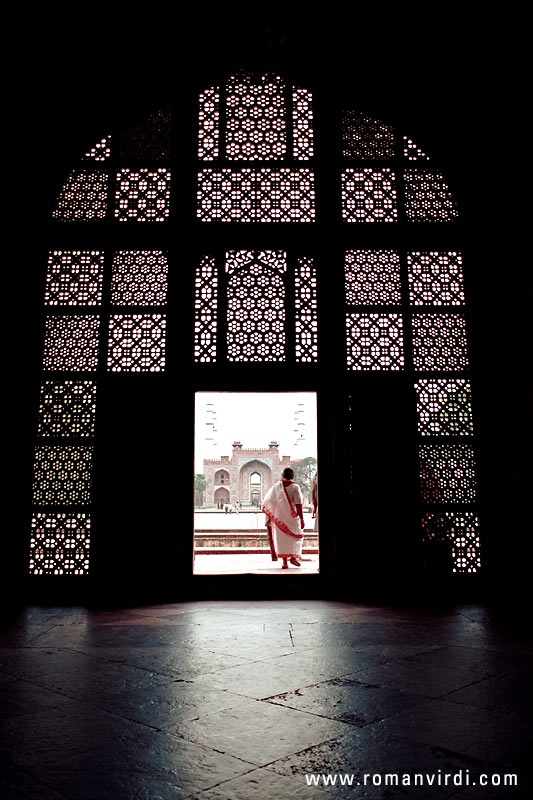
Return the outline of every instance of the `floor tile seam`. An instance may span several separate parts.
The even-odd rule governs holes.
[[[10,672],[10,676],[15,678],[17,680],[21,681],[39,689],[44,689],[58,695],[79,701],[79,698],[72,697],[59,690],[46,685],[37,682],[33,679],[30,679],[23,676],[17,675],[12,675]]]
[[[394,734],[389,736],[389,738],[394,738],[400,742],[406,742],[410,744],[421,745],[447,754],[452,757],[464,762],[478,762],[480,767],[492,768],[500,766],[504,762],[490,761],[476,757],[464,752],[451,750],[434,743],[431,743],[423,739],[415,738],[410,736]],[[377,722],[366,727],[370,730],[372,725],[378,725],[381,723]]]
[[[176,673],[170,674],[166,672],[161,672],[153,668],[141,666],[134,664],[127,660],[123,660],[109,659],[103,656],[99,656],[95,655],[95,657],[104,662],[115,664],[121,664],[130,668],[134,669],[154,675],[158,675],[164,678],[169,678],[169,682],[175,682],[180,679],[176,677]],[[83,651],[74,651],[87,655],[92,655],[83,653]],[[157,683],[153,686],[165,685]]]
[[[278,775],[281,774],[272,769],[273,766],[288,759],[300,756],[305,753],[327,744],[333,743],[344,738],[348,734],[343,733],[306,747],[301,750],[284,756],[262,765],[262,768],[268,769]],[[352,729],[355,727],[351,725]],[[283,777],[289,777],[288,775]]]
[[[314,646],[308,646],[310,647],[296,645],[291,652],[270,656],[262,658],[255,658],[251,659],[247,657],[242,656],[242,658],[246,658],[251,663],[263,663],[271,661],[275,659],[289,657],[294,655],[298,652],[307,652],[305,651],[316,649]],[[215,650],[210,652],[216,652]]]
[[[531,722],[530,717],[526,714],[522,713],[520,709],[513,711],[509,711],[499,708],[477,705],[471,702],[467,702],[451,699],[448,694],[434,699],[439,700],[443,699],[447,702],[455,703],[454,705],[467,707],[477,711],[477,712],[484,711],[498,714],[511,719],[515,719],[517,718],[527,723]]]
[[[43,631],[42,631],[28,639],[25,647],[32,646],[33,642],[43,636],[51,634],[55,628],[60,627],[56,624],[52,624],[52,626]]]
[[[216,783],[203,788],[195,793],[186,797],[185,800],[198,800],[199,795],[204,793],[210,791],[215,788],[222,787],[226,784],[250,774],[262,768],[248,762],[242,762],[245,763],[250,763],[251,769],[239,774],[223,780]],[[231,756],[232,758],[236,758],[235,756]]]
[[[208,688],[219,689],[220,691],[224,691],[230,694],[235,694],[239,696],[247,697],[251,699],[262,701],[268,701],[272,697],[276,697],[286,692],[284,692],[269,696],[263,697],[258,698],[253,696],[244,694],[220,687],[207,685]],[[294,689],[288,689],[287,692],[310,688],[321,685],[335,679],[336,678],[329,678],[322,681],[317,682],[319,683],[314,683],[302,685]],[[339,678],[346,677],[350,675],[356,673],[347,673],[346,675],[338,676]]]
[[[368,726],[384,720],[401,712],[393,711],[377,719],[366,722],[362,725],[354,723],[325,714],[320,714],[286,704],[276,703],[270,700],[263,701],[279,707],[288,708],[308,714],[312,716],[327,719],[336,722],[341,722],[359,730],[367,728]],[[401,710],[403,711],[409,710],[427,701],[427,698],[421,697],[419,700]]]
[[[64,800],[76,800],[76,798],[71,795],[65,793],[35,774],[26,770],[23,766],[14,763],[8,760],[7,764],[26,777],[31,779],[41,785],[54,792],[59,797],[64,798]],[[50,761],[45,763],[51,763]]]
[[[484,677],[480,678],[474,680],[469,683],[463,685],[463,686],[453,689],[448,692],[444,692],[442,695],[433,696],[433,699],[443,699],[450,695],[454,693],[471,687],[484,682],[488,677]]]
[[[67,692],[43,683],[38,682],[39,679],[29,678],[11,673],[4,673],[7,675],[41,689],[43,689],[81,702],[85,700],[85,695],[81,696],[67,694]],[[154,688],[166,685],[180,680],[175,678],[170,678],[169,680],[165,680],[160,683],[156,682],[142,688],[116,692],[116,693],[106,695],[110,697],[142,691],[147,691]],[[183,682],[193,683],[193,680],[187,680]],[[162,679],[169,676],[161,675]],[[52,675],[56,673],[49,673]]]
[[[431,671],[432,668],[437,668],[451,674],[464,673],[468,673],[472,671],[470,669],[439,664],[434,664],[431,662],[424,662],[410,661],[410,659],[416,659],[416,656],[406,656],[388,661],[383,664],[379,664],[366,668],[363,667],[353,672],[365,671],[374,669],[403,661],[417,666],[426,667]],[[467,675],[467,677],[471,677],[474,679],[470,682],[458,688],[464,688],[487,679],[492,675],[487,675],[480,678],[474,678],[474,675]],[[454,689],[450,691],[455,691],[459,689]]]
[[[67,652],[76,652],[89,657],[98,659],[100,661],[113,664],[120,664],[128,667],[134,669],[151,674],[159,675],[162,677],[169,677],[169,682],[176,681],[175,674],[170,675],[152,668],[137,665],[131,663],[127,660],[121,659],[115,659],[90,653],[74,648],[56,648],[57,650],[61,650]],[[12,675],[12,673],[6,673],[4,674]],[[235,667],[240,665],[231,665]],[[161,684],[153,684],[156,685],[163,685]]]
[[[233,759],[241,762],[252,767],[252,771],[258,768],[262,768],[263,764],[259,764],[252,761],[248,761],[225,750],[221,750],[206,744],[204,742],[198,741],[185,735],[180,735],[178,734],[172,735],[174,739],[200,747],[207,752],[214,753],[221,755],[227,756]],[[207,791],[206,789],[202,789],[202,791]]]

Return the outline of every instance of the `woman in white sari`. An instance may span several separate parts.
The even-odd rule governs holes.
[[[301,566],[300,560],[302,551],[304,522],[303,513],[303,500],[300,488],[293,480],[294,474],[293,470],[288,467],[283,470],[282,479],[278,481],[270,488],[265,496],[263,504],[263,510],[267,518],[266,523],[273,533],[274,546],[278,557],[282,559],[282,568],[287,570],[289,561],[295,566]]]

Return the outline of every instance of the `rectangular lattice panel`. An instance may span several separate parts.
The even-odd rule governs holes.
[[[420,478],[421,500],[426,503],[473,503],[476,498],[476,488],[475,459],[473,447],[468,444],[428,444],[420,444],[419,454],[420,460]]]
[[[417,395],[418,429],[422,436],[442,435],[469,436],[473,435],[473,427],[471,403],[471,391],[470,382],[465,379],[421,379],[414,384]]]
[[[218,87],[214,87],[201,92],[199,98],[198,159],[206,161],[211,161],[219,157],[220,115],[219,102],[220,104],[220,92]]]
[[[44,437],[92,437],[94,433],[96,384],[92,381],[75,381],[71,380],[60,382],[46,379],[41,386],[39,413],[38,435]]]
[[[285,157],[286,149],[286,113],[283,80],[277,76],[263,76],[263,83],[253,83],[244,77],[231,78],[227,84],[226,107],[226,153],[228,160],[243,161],[278,160]]]
[[[135,170],[129,169],[122,169],[117,173],[116,186],[116,195],[115,218],[120,221],[155,222],[163,222],[168,219],[170,212],[170,193],[171,173],[169,169],[161,168],[155,169],[139,168]]]
[[[398,214],[394,172],[388,168],[379,169],[375,168],[364,168],[360,169],[348,169],[344,170],[341,177],[342,185],[342,211],[343,219],[349,222],[396,222]]]
[[[374,119],[360,112],[354,111],[346,111],[342,118],[342,136],[343,156],[350,159],[367,160],[374,160],[389,159],[394,157],[394,132],[391,126],[379,120]]]
[[[408,221],[425,222],[443,222],[452,221],[458,218],[458,212],[455,200],[441,174],[431,170],[405,170],[405,208]]]
[[[197,218],[206,222],[309,222],[315,219],[315,201],[314,174],[312,170],[306,168],[296,169],[285,168],[275,169],[266,168],[258,169],[245,168],[240,170],[224,169],[217,170],[205,169],[198,173],[198,198]]]
[[[261,252],[257,257],[253,252],[243,251],[227,253],[228,263],[227,268],[230,275],[227,287],[227,349],[229,361],[246,362],[267,361],[265,362],[285,361],[285,288],[281,270],[273,271],[271,261],[279,261],[281,251],[270,251],[271,258],[263,259]],[[236,259],[244,265],[239,269],[235,268]]]
[[[90,500],[91,478],[91,471],[93,447],[85,445],[37,445],[35,453],[33,496],[33,502],[38,505],[87,505]]]
[[[217,325],[218,280],[214,257],[204,256],[196,270],[195,285],[195,362],[200,363],[212,362],[216,361]]]
[[[86,169],[71,172],[60,193],[55,210],[52,215],[54,219],[65,221],[85,221],[102,220],[106,217],[107,209],[108,176],[106,172]]]
[[[403,324],[401,315],[392,313],[351,313],[346,316],[347,350],[347,366],[353,370],[400,370],[404,368],[403,336]]]
[[[168,160],[171,155],[171,108],[167,107],[156,111],[149,116],[122,129],[120,141],[120,154],[122,158],[137,160],[141,159],[160,160]]]
[[[466,324],[464,317],[458,314],[414,314],[412,319],[413,331],[413,363],[416,370],[421,371],[460,371],[468,368],[468,356]]]
[[[100,251],[85,251],[70,250],[66,251],[53,251],[49,253],[46,279],[45,298],[45,304],[50,306],[71,305],[96,306],[101,305],[104,262],[104,254]]]
[[[98,360],[99,317],[95,315],[78,316],[65,315],[61,316],[47,316],[45,323],[45,338],[43,360],[43,368],[47,370],[68,371],[91,371],[96,369]]]
[[[401,299],[400,262],[399,253],[392,251],[351,250],[345,253],[345,284],[346,302],[351,305],[398,305]]]
[[[310,91],[303,89],[294,88],[292,93],[293,111],[293,155],[295,159],[302,161],[308,160],[314,156],[313,135],[313,126],[312,95]]]
[[[116,314],[111,317],[109,324],[109,341],[107,365],[110,372],[159,372],[165,370],[166,324],[166,316],[159,314]]]
[[[38,512],[33,515],[31,525],[29,572],[33,575],[83,575],[89,572],[89,560],[91,521],[85,513],[56,513]]]
[[[463,283],[462,258],[458,252],[444,252],[432,251],[430,252],[411,252],[407,254],[408,270],[409,294],[411,304],[417,306],[425,305],[440,306],[464,306],[465,299]]]
[[[300,363],[307,363],[316,362],[318,357],[317,330],[318,323],[317,316],[317,297],[316,272],[311,258],[299,258],[295,272],[295,349],[296,361]]]
[[[471,512],[441,512],[439,513],[425,513],[422,519],[423,541],[426,553],[431,553],[435,545],[443,544],[446,548],[451,571],[455,573],[475,573],[481,568],[480,545],[480,528],[478,515]]]
[[[167,296],[168,268],[168,258],[167,253],[159,250],[154,251],[142,250],[122,250],[114,253],[112,270],[111,291],[111,304],[117,306],[158,306],[166,304]]]

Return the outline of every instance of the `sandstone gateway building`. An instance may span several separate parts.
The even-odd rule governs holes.
[[[231,457],[223,456],[219,459],[204,459],[204,473],[207,485],[204,494],[204,505],[227,503],[234,505],[238,502],[244,508],[261,506],[265,493],[280,476],[285,467],[294,466],[289,456],[279,456],[279,443],[272,441],[267,448],[244,449],[241,442],[235,441],[232,446],[233,450]]]

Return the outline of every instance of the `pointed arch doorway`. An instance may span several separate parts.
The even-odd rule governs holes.
[[[317,470],[317,441],[316,392],[196,392],[195,404],[195,483],[205,485],[203,496],[194,511],[194,575],[241,574],[279,574],[282,561],[273,561],[269,544],[262,505],[266,493],[281,476],[282,470],[289,466],[294,472],[294,482],[299,484],[303,497],[304,531],[301,568],[292,567],[291,574],[316,574],[319,568],[318,523],[313,514],[313,478]]]

